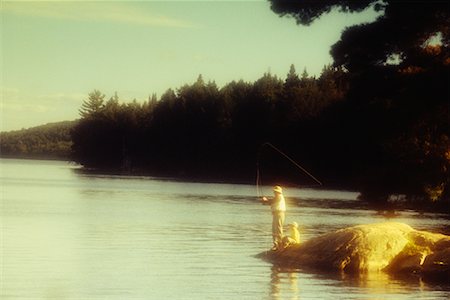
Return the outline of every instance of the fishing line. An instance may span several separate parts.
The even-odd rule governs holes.
[[[263,147],[268,146],[272,148],[272,149],[276,151],[302,171],[306,174],[321,186],[323,185],[321,181],[320,181],[298,163],[295,161],[282,151],[270,143],[266,142],[260,146],[257,154],[256,173],[256,184],[257,196],[260,197],[261,195],[261,179],[259,162],[260,160],[260,154]]]
[[[262,195],[260,186],[261,182],[259,166],[259,156],[260,152],[259,150],[257,155],[256,172],[256,190],[258,198],[260,198]]]

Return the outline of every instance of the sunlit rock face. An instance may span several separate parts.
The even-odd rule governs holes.
[[[356,272],[385,271],[391,273],[400,273],[404,272],[443,276],[450,276],[450,236],[415,230],[406,224],[389,222],[383,223],[362,225],[346,228],[311,239],[299,245],[293,245],[285,249],[276,251],[270,251],[260,254],[265,258],[271,261],[286,265],[295,266],[311,267],[334,271]]]

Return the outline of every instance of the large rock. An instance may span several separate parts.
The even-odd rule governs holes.
[[[360,225],[339,230],[313,238],[299,245],[293,245],[285,249],[276,251],[268,251],[261,254],[262,257],[273,262],[294,267],[310,267],[336,271],[357,272],[384,271],[395,274],[404,272],[443,276],[449,279],[450,271],[450,237],[445,235],[415,230],[406,224],[389,222],[373,224]]]

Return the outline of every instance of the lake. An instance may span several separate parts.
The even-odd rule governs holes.
[[[96,175],[80,172],[78,167],[67,162],[27,160],[0,159],[1,183],[1,280],[0,299],[448,299],[450,295],[450,284],[431,284],[412,278],[393,278],[383,273],[355,276],[309,272],[301,269],[282,269],[254,256],[271,247],[271,218],[270,207],[259,204],[255,186],[245,185],[189,183],[150,177]],[[395,218],[388,219],[382,214],[370,209],[356,199],[358,194],[354,192],[285,188],[288,210],[285,223],[295,221],[300,224],[301,241],[323,233],[353,225],[387,221],[397,221],[406,223],[417,229],[450,234],[449,220],[445,215],[401,210]],[[271,187],[263,187],[264,195],[271,196]]]

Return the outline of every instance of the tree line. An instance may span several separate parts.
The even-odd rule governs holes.
[[[275,182],[307,186],[313,183],[278,155],[260,147],[266,142],[270,142],[290,155],[318,177],[329,187],[351,188],[361,190],[365,199],[383,201],[391,194],[406,194],[417,199],[449,200],[445,193],[448,183],[448,112],[442,99],[424,103],[417,100],[418,86],[425,80],[437,80],[405,71],[396,73],[391,79],[392,89],[407,82],[411,90],[399,92],[397,100],[384,96],[381,90],[378,101],[362,101],[360,93],[377,85],[385,85],[382,79],[375,76],[362,79],[341,68],[326,66],[319,77],[309,76],[305,70],[300,76],[292,65],[284,80],[267,72],[255,82],[233,81],[220,88],[213,82],[205,82],[201,76],[191,85],[187,84],[175,90],[169,89],[158,99],[154,94],[145,102],[121,103],[117,94],[108,98],[98,90],[91,92],[80,109],[81,118],[72,131],[72,159],[86,167],[107,170],[121,170],[125,172],[143,172],[159,176],[220,181],[253,181],[255,177],[255,164],[258,158],[262,161],[263,183],[269,184]],[[442,80],[433,84],[438,88],[443,89]]]
[[[0,133],[0,157],[27,158],[56,159],[69,159],[71,152],[72,141],[70,133],[77,121],[64,121],[62,122],[50,123],[43,125],[34,127],[27,129],[18,130]]]
[[[151,171],[160,174],[193,177],[205,177],[214,176],[218,179],[248,179],[253,176],[256,153],[259,146],[268,140],[281,145],[296,145],[302,128],[315,119],[330,105],[343,99],[346,90],[345,73],[341,70],[326,66],[319,78],[310,77],[305,70],[300,77],[292,64],[285,80],[267,73],[254,82],[234,81],[219,89],[214,82],[204,82],[201,74],[191,86],[187,84],[175,90],[169,89],[158,99],[154,94],[145,103],[121,103],[117,94],[108,99],[99,91],[93,91],[80,109],[81,120],[72,132],[74,160],[88,167]]]

